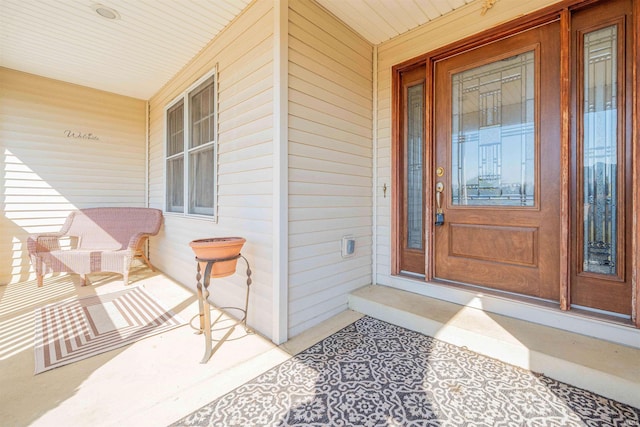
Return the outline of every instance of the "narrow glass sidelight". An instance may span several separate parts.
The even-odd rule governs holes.
[[[452,76],[451,166],[452,176],[452,205],[495,206],[515,206],[530,207],[535,203],[535,53],[530,51],[457,73]]]
[[[617,250],[618,160],[617,71],[618,67],[617,48],[618,41],[617,26],[614,25],[584,34],[583,45],[584,64],[583,101],[583,130],[582,134],[583,162],[583,242],[583,271],[609,275],[617,275]]]
[[[424,171],[423,162],[424,153],[423,148],[424,144],[423,139],[424,131],[423,127],[424,107],[424,83],[407,87],[407,103],[406,107],[407,115],[406,158],[406,186],[407,208],[407,248],[423,250],[424,219],[423,208],[423,180]]]

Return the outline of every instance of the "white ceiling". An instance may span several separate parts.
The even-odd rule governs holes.
[[[315,0],[327,9],[374,45],[379,44],[452,11],[475,0]]]
[[[0,0],[0,65],[9,68],[141,99],[148,99],[168,81],[237,15],[253,0]],[[381,43],[475,0],[316,0],[323,6],[373,44]],[[98,15],[94,6],[98,3],[116,10],[120,16],[117,20],[108,20]]]

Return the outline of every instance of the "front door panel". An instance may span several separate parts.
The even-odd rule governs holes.
[[[434,227],[434,279],[466,283],[552,300],[559,300],[560,179],[559,24],[555,22],[516,35],[438,62],[434,69],[435,87],[434,112],[435,169],[433,194],[444,216],[444,223]],[[437,185],[442,191],[438,197]]]

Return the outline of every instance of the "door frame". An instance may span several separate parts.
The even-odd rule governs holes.
[[[557,20],[560,24],[560,100],[561,106],[560,129],[561,135],[560,182],[560,237],[559,308],[565,311],[571,308],[570,288],[571,266],[571,168],[571,133],[570,112],[571,82],[570,78],[571,62],[570,54],[571,42],[571,11],[592,4],[598,0],[566,0],[530,14],[400,63],[392,67],[392,113],[391,174],[392,186],[391,217],[391,275],[400,275],[400,257],[398,249],[401,242],[399,216],[402,201],[395,197],[397,185],[402,185],[402,173],[398,167],[398,144],[402,143],[397,119],[402,112],[402,106],[398,94],[401,73],[424,63],[426,72],[425,125],[425,202],[424,219],[426,260],[425,271],[425,281],[432,281],[434,277],[433,237],[435,226],[432,220],[435,213],[434,198],[431,192],[435,184],[434,172],[433,99],[433,73],[435,62],[468,50],[483,46],[530,28]],[[635,327],[640,328],[640,140],[640,36],[640,0],[631,0],[633,9],[632,31],[635,35],[632,50],[635,59],[632,63],[632,129],[631,133],[632,159],[631,181],[633,186],[631,203],[632,215],[631,234],[632,246],[631,262],[632,284],[631,321]]]

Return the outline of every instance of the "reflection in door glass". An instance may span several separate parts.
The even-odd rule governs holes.
[[[520,206],[534,206],[535,158],[535,98],[534,51],[520,54],[452,75],[452,154],[451,158],[452,182],[452,201],[453,205]]]
[[[424,84],[419,84],[407,88],[407,109],[406,163],[407,213],[407,247],[411,249],[422,249],[423,245],[423,128]]]
[[[583,203],[584,209],[583,240],[583,270],[589,272],[616,275],[617,217],[617,103],[616,97],[617,87],[617,26],[611,26],[584,35],[584,60],[583,149]]]

